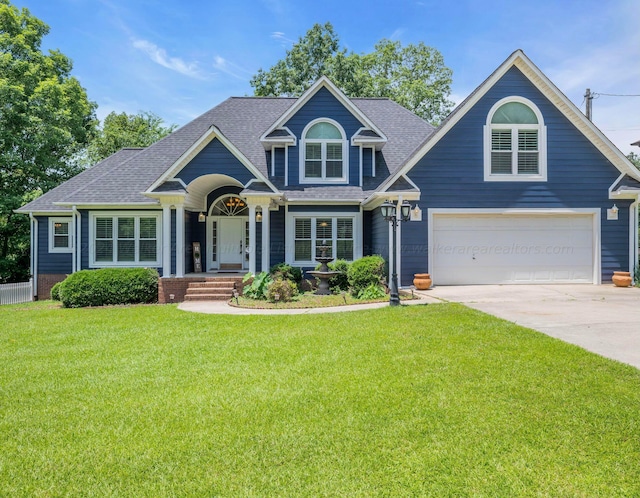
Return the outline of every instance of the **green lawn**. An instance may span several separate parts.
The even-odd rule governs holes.
[[[268,316],[222,316],[185,313],[170,305],[71,310],[40,304],[0,307],[0,496],[150,496],[438,496],[640,496],[640,371],[453,303],[322,315]]]

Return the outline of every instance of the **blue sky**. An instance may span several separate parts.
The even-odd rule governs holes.
[[[249,79],[259,68],[268,69],[285,55],[285,51],[315,23],[332,22],[343,46],[357,53],[371,52],[376,42],[385,37],[405,44],[422,42],[438,49],[453,72],[452,100],[460,102],[518,47],[577,105],[584,110],[583,96],[587,87],[599,94],[640,95],[640,31],[637,16],[637,0],[538,0],[534,2],[456,0],[452,2],[425,0],[369,0],[363,3],[346,0],[309,1],[305,0],[185,0],[181,2],[150,0],[12,0],[18,8],[25,7],[52,28],[44,41],[43,49],[57,48],[75,62],[73,71],[97,106],[100,119],[112,111],[132,113],[151,110],[167,122],[182,125],[230,96],[252,95]],[[640,150],[628,144],[640,139],[640,97],[617,97],[601,95],[593,101],[593,122],[625,153]]]

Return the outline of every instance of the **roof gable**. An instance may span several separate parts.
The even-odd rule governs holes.
[[[334,84],[326,77],[326,76],[322,76],[285,112],[269,127],[261,137],[262,142],[268,141],[268,137],[278,130],[282,129],[286,129],[287,123],[302,109],[320,92],[327,92],[333,96],[355,119],[361,123],[361,126],[372,131],[384,141],[387,139],[384,133],[370,120],[368,116],[364,113]]]
[[[429,137],[424,142],[396,173],[390,176],[381,187],[381,191],[386,191],[401,175],[406,174],[418,163],[420,159],[444,137],[511,69],[515,68],[530,81],[533,86],[571,122],[621,173],[627,174],[631,177],[640,180],[640,173],[622,153],[534,64],[521,50],[517,50],[502,64],[450,114],[435,132]]]

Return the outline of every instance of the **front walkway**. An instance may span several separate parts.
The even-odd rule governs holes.
[[[178,308],[184,311],[212,314],[255,315],[282,315],[305,314],[333,313],[363,310],[381,308],[389,306],[389,302],[329,307],[310,308],[298,309],[266,309],[244,308],[235,307],[230,305],[225,301],[205,301],[201,302],[184,302],[179,304]],[[442,300],[426,295],[416,295],[419,299],[408,301],[404,301],[401,305],[422,305],[427,304],[442,303]]]

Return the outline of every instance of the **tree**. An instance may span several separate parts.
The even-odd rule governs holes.
[[[175,130],[177,125],[163,126],[163,119],[151,112],[141,112],[137,114],[132,114],[111,112],[104,120],[102,127],[87,148],[85,160],[90,165],[94,164],[125,147],[146,147],[154,143]]]
[[[633,152],[631,152],[626,156],[639,170],[640,168],[640,154],[637,154]]]
[[[323,75],[327,76],[350,97],[388,97],[428,121],[437,124],[450,112],[453,103],[447,99],[451,91],[452,71],[444,65],[444,60],[439,51],[422,43],[404,46],[400,43],[384,39],[377,43],[373,52],[368,54],[347,53],[346,49],[341,49],[338,38],[330,22],[323,26],[316,24],[287,51],[285,56],[267,71],[260,69],[250,82],[256,96],[299,96],[314,82]]]
[[[85,91],[76,78],[70,76],[72,61],[55,49],[45,54],[40,49],[43,37],[48,34],[49,28],[44,22],[31,15],[27,9],[18,10],[7,0],[0,0],[0,281],[12,281],[23,277],[28,256],[29,220],[24,216],[12,212],[38,193],[45,192],[79,172],[80,166],[71,159],[88,143],[96,128],[95,104],[89,101]]]

